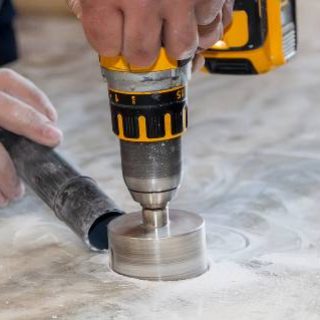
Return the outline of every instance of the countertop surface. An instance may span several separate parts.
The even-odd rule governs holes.
[[[0,211],[0,320],[85,319],[167,319],[272,320],[281,319],[320,320],[320,43],[315,35],[320,25],[320,2],[316,0],[302,1],[299,8],[300,38],[300,53],[289,65],[264,76],[246,77],[196,75],[190,84],[190,128],[183,141],[185,167],[182,187],[172,207],[197,212],[206,219],[211,270],[199,278],[179,282],[159,283],[135,280],[120,276],[109,271],[107,255],[89,252],[83,243],[29,190],[25,198]],[[106,88],[101,78],[96,55],[87,45],[78,22],[70,18],[26,17],[17,22],[21,44],[21,60],[12,67],[30,78],[48,93],[59,112],[59,124],[64,132],[64,142],[58,149],[86,174],[95,178],[103,189],[127,212],[137,209],[124,185],[121,175],[118,141],[111,133]]]

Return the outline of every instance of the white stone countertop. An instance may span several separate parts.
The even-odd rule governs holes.
[[[160,283],[134,280],[114,274],[109,269],[106,255],[89,252],[81,241],[30,191],[23,200],[0,211],[0,320],[84,319],[181,320],[197,319],[238,320],[320,320],[320,44],[318,32],[320,28],[320,0],[309,0],[299,2],[300,53],[289,65],[265,76],[255,77],[241,77],[196,75],[190,85],[190,128],[184,140],[185,172],[182,188],[172,207],[198,212],[206,219],[211,267],[209,272],[196,279],[178,282]],[[127,212],[137,209],[121,179],[118,142],[111,132],[105,85],[101,80],[97,57],[85,42],[81,28],[76,21],[68,18],[22,18],[18,24],[22,58],[13,67],[30,78],[47,92],[58,110],[65,139],[60,151],[86,174],[95,178],[107,193]]]

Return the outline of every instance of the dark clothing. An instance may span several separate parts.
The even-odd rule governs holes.
[[[0,0],[0,24],[7,24],[12,22],[15,15],[14,9],[12,4],[10,0]],[[2,6],[1,4],[2,2]]]
[[[0,66],[13,61],[17,59],[17,49],[15,36],[13,24],[13,21],[15,14],[13,6],[10,0],[0,0]]]

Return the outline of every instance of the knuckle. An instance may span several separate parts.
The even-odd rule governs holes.
[[[6,94],[4,92],[0,91],[0,98],[1,104],[5,102],[6,98]]]
[[[47,127],[38,123],[34,125],[34,129],[35,133],[38,137],[41,137],[46,136],[47,132]]]
[[[195,48],[197,45],[197,40],[195,35],[190,37],[182,36],[181,35],[180,40],[179,42],[182,50],[189,50]]]
[[[197,39],[182,37],[178,43],[177,44],[177,45],[172,48],[172,52],[175,57],[175,58],[180,59],[187,58],[191,56],[195,53],[198,43],[199,42],[195,40]]]
[[[133,56],[128,57],[128,62],[133,65],[140,67],[147,67],[151,65],[152,65],[153,60],[144,58],[141,56],[137,55],[133,55]]]
[[[35,91],[34,90],[34,94],[36,99],[39,104],[43,106],[48,107],[48,99],[46,95],[41,91],[37,91],[39,90]]]
[[[154,1],[152,0],[138,0],[136,4],[138,9],[140,10],[138,11],[147,11],[154,6]]]
[[[114,57],[119,56],[121,52],[120,53],[120,48],[118,47],[112,46],[108,46],[106,47],[98,48],[98,51],[102,53],[102,55],[106,56],[107,57]]]
[[[50,101],[46,94],[41,90],[34,85],[32,87],[33,89],[31,94],[33,97],[36,103],[40,106],[42,106],[49,109]]]
[[[29,109],[25,111],[24,116],[24,124],[25,129],[29,129],[31,131],[36,131],[40,133],[41,128],[43,127],[43,123],[41,115],[35,110],[33,109]]]
[[[153,50],[150,45],[150,47],[135,47],[128,51],[126,55],[126,57],[129,63],[135,64],[142,67],[150,66],[154,61],[156,59],[156,55],[155,50]]]
[[[48,127],[48,123],[35,120],[33,120],[29,123],[28,130],[28,136],[33,140],[35,140],[43,144],[57,145],[60,142],[55,138],[51,139],[51,135],[49,138],[48,134],[49,135],[51,131],[49,125]]]

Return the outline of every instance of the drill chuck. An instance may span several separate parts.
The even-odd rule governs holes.
[[[168,202],[172,199],[180,185],[182,172],[181,138],[177,138],[171,140],[148,143],[134,143],[122,140],[120,144],[121,148],[122,169],[125,182],[134,200],[140,203],[146,209],[158,209],[165,208]]]

